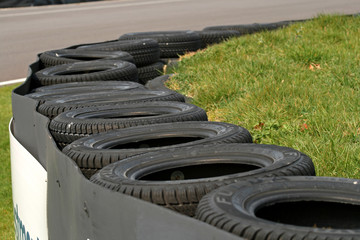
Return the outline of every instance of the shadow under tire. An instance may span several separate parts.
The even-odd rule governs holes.
[[[311,159],[306,155],[291,148],[247,143],[232,143],[230,144],[218,144],[210,146],[197,146],[185,148],[170,149],[166,151],[159,151],[136,156],[108,165],[92,177],[91,181],[107,188],[155,203],[193,217],[198,203],[203,196],[216,188],[236,182],[255,177],[275,176],[310,175],[315,175],[314,166]]]
[[[353,179],[321,177],[299,177],[256,178],[222,187],[207,195],[200,201],[196,214],[196,218],[246,239],[256,240],[275,239],[273,240],[307,239],[356,240],[360,239],[360,181]]]

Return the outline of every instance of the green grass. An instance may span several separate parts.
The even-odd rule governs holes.
[[[211,121],[222,121],[243,126],[251,132],[256,143],[273,144],[291,147],[304,152],[312,158],[319,176],[331,176],[353,178],[360,178],[360,27],[360,17],[332,16],[323,15],[311,21],[295,24],[283,29],[239,37],[184,57],[173,72],[178,73],[169,83],[169,87],[193,98],[193,103],[205,109]]]
[[[12,116],[11,103],[11,92],[17,85],[12,85],[8,86],[0,87],[0,133],[1,131],[0,140],[0,205],[0,210],[1,214],[0,221],[0,238],[5,240],[10,239],[14,239],[13,210],[12,198],[11,181],[10,154],[9,139],[8,128],[9,122]]]

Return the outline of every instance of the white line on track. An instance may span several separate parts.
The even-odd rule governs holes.
[[[20,83],[24,82],[26,79],[27,78],[20,78],[22,79],[18,79],[2,82],[0,82],[0,87],[2,86],[9,85],[13,84]]]
[[[53,10],[47,9],[46,11],[42,11],[26,12],[19,13],[1,14],[1,11],[0,14],[0,18],[11,17],[25,16],[34,15],[49,14],[67,12],[71,12],[89,10],[93,10],[104,9],[122,7],[142,6],[147,5],[162,4],[178,2],[190,1],[188,0],[157,0],[153,1],[141,2],[136,2],[124,3],[124,2],[116,4],[106,4],[102,5],[81,7],[73,8],[59,9]]]

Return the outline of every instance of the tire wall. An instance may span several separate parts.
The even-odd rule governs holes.
[[[190,239],[242,239],[236,236],[189,217],[185,216],[164,208],[117,192],[113,192],[89,181],[84,177],[75,163],[58,149],[48,130],[49,119],[36,111],[37,101],[23,96],[31,91],[34,87],[33,73],[40,69],[39,59],[30,65],[28,77],[24,84],[15,89],[12,94],[13,122],[13,133],[15,137],[21,144],[47,171],[47,212],[48,234],[49,239],[124,239],[128,240],[135,239],[173,239]]]

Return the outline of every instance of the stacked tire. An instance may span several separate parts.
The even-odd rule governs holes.
[[[38,100],[37,111],[50,119],[49,129],[59,149],[76,163],[90,181],[103,187],[153,203],[205,222],[218,228],[247,239],[360,239],[360,190],[358,180],[315,177],[315,168],[309,156],[296,150],[282,146],[253,144],[251,134],[245,128],[228,123],[208,121],[205,110],[189,103],[186,97],[165,87],[164,83],[169,80],[169,75],[162,76],[164,66],[186,53],[195,51],[231,38],[264,30],[270,30],[287,25],[289,21],[275,24],[219,26],[209,27],[201,31],[177,31],[134,33],[124,34],[117,40],[102,43],[86,44],[45,52],[40,55],[42,69],[33,75],[38,87],[25,96]]]
[[[311,159],[305,155],[292,149],[283,147],[253,144],[249,143],[231,143],[223,141],[209,146],[198,145],[186,148],[174,148],[135,156],[110,164],[92,177],[91,181],[118,192],[131,195],[163,206],[189,216],[194,216],[198,204],[204,195],[222,186],[256,177],[303,175],[314,175],[315,171]]]
[[[345,239],[360,240],[360,189],[358,185],[360,181],[356,179],[301,176],[297,177],[258,178],[222,187],[204,197],[197,208],[196,218],[246,239],[332,239],[336,240]]]
[[[147,81],[163,74],[164,63],[160,61],[160,57],[161,53],[159,44],[156,40],[148,38],[141,38],[139,39],[130,39],[114,41],[105,43],[101,43],[88,45],[82,45],[77,47],[76,49],[86,51],[90,50],[107,52],[120,51],[124,51],[128,53],[133,56],[134,62],[138,69],[138,78],[140,83],[145,84]]]

